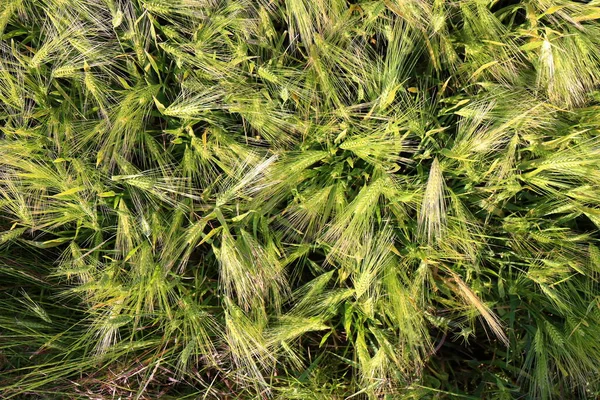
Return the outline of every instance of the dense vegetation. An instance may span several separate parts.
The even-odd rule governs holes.
[[[590,399],[600,397],[600,90],[600,4],[557,0],[0,0],[0,398],[113,398],[229,398],[332,399],[353,398]]]

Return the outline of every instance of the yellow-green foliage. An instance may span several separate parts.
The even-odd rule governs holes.
[[[0,0],[0,398],[121,399],[423,399],[446,398],[495,399],[591,399],[600,397],[600,41],[600,5],[599,1],[531,0]]]

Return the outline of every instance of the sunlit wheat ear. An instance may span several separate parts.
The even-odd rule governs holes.
[[[597,50],[597,41],[598,27],[589,27],[588,34],[584,34],[579,30],[566,29],[562,33],[546,28],[537,40],[542,43],[537,51],[537,57],[534,61],[537,71],[537,86],[546,90],[550,101],[561,107],[569,108],[582,104],[586,99],[587,94],[591,88],[597,87],[597,83],[600,78],[599,56]]]
[[[392,230],[386,225],[378,232],[372,227],[370,232],[365,233],[362,239],[361,248],[355,250],[360,256],[358,256],[356,272],[352,275],[356,298],[359,299],[364,295],[368,295],[368,297],[374,301],[378,300],[378,296],[382,293],[381,279],[390,267],[393,261],[393,253],[389,250],[393,245],[395,238]]]
[[[25,97],[27,93],[27,88],[23,83],[24,76],[22,67],[17,66],[8,46],[5,46],[0,43],[0,98],[3,104],[0,107],[7,114],[22,118],[24,117]]]
[[[330,33],[335,26],[335,22],[343,21],[342,14],[346,7],[342,6],[342,2],[327,0],[317,0],[313,1],[301,0],[285,0],[285,14],[287,18],[287,23],[290,28],[289,33],[290,40],[295,46],[297,42],[309,46],[314,43],[316,35]]]
[[[14,1],[3,2],[4,9],[0,13],[0,34],[3,34],[5,28],[9,21],[18,10],[23,2],[23,0],[16,0]]]
[[[216,206],[224,205],[229,202],[238,197],[247,198],[253,194],[258,193],[265,188],[273,184],[267,180],[268,176],[273,164],[277,159],[275,155],[259,161],[254,157],[250,157],[237,164],[235,174],[224,181],[216,200]]]
[[[418,232],[421,239],[426,241],[427,244],[432,245],[443,238],[446,227],[446,204],[445,183],[441,167],[437,158],[435,158],[431,166],[427,183],[418,217]]]
[[[236,368],[234,374],[239,374],[239,379],[247,380],[263,388],[267,387],[265,379],[264,372],[274,360],[272,355],[268,350],[268,344],[264,335],[264,324],[260,321],[256,321],[251,318],[230,299],[226,296],[225,301],[225,343],[233,364]]]
[[[455,283],[458,285],[459,290],[459,294],[464,300],[468,304],[476,308],[494,334],[501,342],[507,346],[509,345],[509,339],[505,332],[505,328],[502,323],[499,317],[485,304],[481,300],[463,280],[460,276],[452,272],[451,274]]]
[[[298,234],[303,235],[307,241],[314,240],[321,232],[324,228],[327,221],[331,218],[335,211],[335,206],[334,202],[337,185],[331,185],[324,188],[312,189],[302,193],[303,197],[302,201],[291,205],[286,211],[291,228],[286,231],[285,235],[291,238]]]
[[[328,261],[332,261],[335,257],[361,257],[357,252],[365,239],[369,237],[374,221],[381,196],[387,186],[392,186],[390,180],[385,177],[376,178],[370,185],[365,185],[355,197],[351,203],[346,206],[344,211],[337,215],[330,225],[329,229],[321,236],[325,242],[330,243],[332,247],[328,255]]]

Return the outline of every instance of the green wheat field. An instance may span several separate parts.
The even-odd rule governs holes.
[[[263,400],[600,399],[600,0],[0,0],[0,399],[258,399]]]

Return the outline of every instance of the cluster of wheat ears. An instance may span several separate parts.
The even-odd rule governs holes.
[[[600,1],[515,0],[0,0],[0,398],[10,399],[596,399],[600,391]]]

